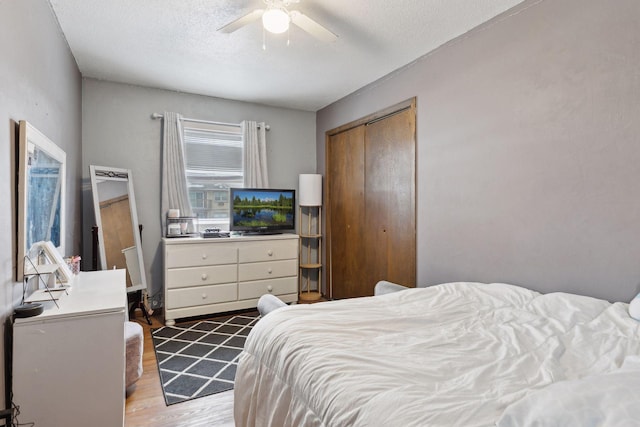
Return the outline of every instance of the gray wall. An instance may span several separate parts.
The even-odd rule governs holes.
[[[19,302],[22,295],[22,285],[14,281],[16,266],[16,169],[15,163],[16,125],[21,120],[27,120],[67,153],[67,205],[66,232],[64,239],[67,254],[80,254],[80,219],[81,215],[79,179],[81,168],[81,76],[47,1],[29,0],[14,1],[0,0],[0,51],[2,55],[0,62],[0,149],[3,154],[0,158],[0,197],[3,207],[0,211],[0,269],[0,316],[4,322]],[[4,328],[0,328],[0,354],[4,356]],[[4,379],[1,373],[0,395],[4,396]]]
[[[615,300],[630,300],[640,289],[640,31],[640,3],[636,0],[603,1],[595,0],[526,1],[525,3],[392,74],[317,112],[317,143],[318,171],[324,171],[325,131],[417,95],[417,157],[418,283],[422,286],[451,281],[509,282],[545,292],[562,290]]]
[[[244,120],[264,121],[272,128],[267,134],[269,173],[270,186],[277,188],[296,188],[298,184],[298,174],[314,172],[316,167],[315,148],[315,113],[273,107],[209,97],[88,79],[84,79],[82,95],[83,135],[83,222],[84,260],[91,257],[90,231],[94,221],[89,175],[89,164],[132,169],[134,188],[139,220],[144,226],[143,241],[143,253],[150,290],[157,307],[161,304],[162,284],[162,258],[160,214],[161,140],[162,121],[149,119],[153,112],[175,111],[185,117],[231,123],[238,123]]]

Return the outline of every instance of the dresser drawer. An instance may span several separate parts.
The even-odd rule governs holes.
[[[276,279],[245,282],[239,284],[238,293],[238,300],[257,298],[265,294],[281,295],[286,294],[297,293],[297,277],[285,277]]]
[[[171,289],[167,291],[169,298],[166,299],[165,304],[167,309],[172,309],[195,306],[212,304],[237,300],[237,283],[225,284],[201,286],[178,289]]]
[[[294,259],[298,257],[298,239],[289,239],[287,240],[280,240],[266,241],[251,243],[246,243],[240,246],[238,255],[240,263],[260,262],[275,260]]]
[[[238,281],[248,281],[259,280],[291,276],[296,276],[298,267],[296,259],[289,260],[244,264],[240,264],[238,271]]]
[[[167,269],[166,286],[170,289],[189,287],[196,285],[205,285],[237,282],[237,264],[230,264],[228,265],[222,265],[199,267],[179,268]]]
[[[237,248],[222,244],[186,244],[184,245],[169,245],[166,249],[166,263],[165,268],[169,268],[212,265],[231,264],[237,263]]]

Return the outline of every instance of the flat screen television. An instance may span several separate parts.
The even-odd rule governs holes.
[[[277,234],[285,232],[295,231],[295,190],[288,189],[230,188],[230,231],[237,231],[243,234]]]

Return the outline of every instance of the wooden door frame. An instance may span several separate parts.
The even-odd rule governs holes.
[[[324,277],[324,284],[325,294],[328,299],[333,299],[332,269],[330,252],[331,248],[331,219],[330,196],[331,178],[328,173],[329,169],[329,160],[330,140],[332,136],[356,127],[380,120],[409,109],[413,111],[415,119],[414,136],[415,151],[414,162],[414,208],[415,228],[414,233],[417,233],[417,153],[418,149],[417,144],[417,126],[416,103],[416,96],[358,119],[325,132],[325,183],[323,191],[324,201],[325,206],[324,213],[325,236],[326,241],[324,245],[324,255],[326,270]],[[417,276],[417,259],[416,261],[416,278]],[[416,255],[417,257],[417,239],[416,241]]]

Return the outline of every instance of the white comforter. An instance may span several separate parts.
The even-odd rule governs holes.
[[[520,287],[502,284],[454,283],[425,288],[415,289],[380,296],[282,308],[266,316],[253,328],[241,357],[235,381],[235,420],[237,426],[327,426],[493,426],[508,406],[554,382],[610,372],[620,368],[626,356],[640,354],[640,324],[629,317],[626,304],[561,293],[543,295]]]

